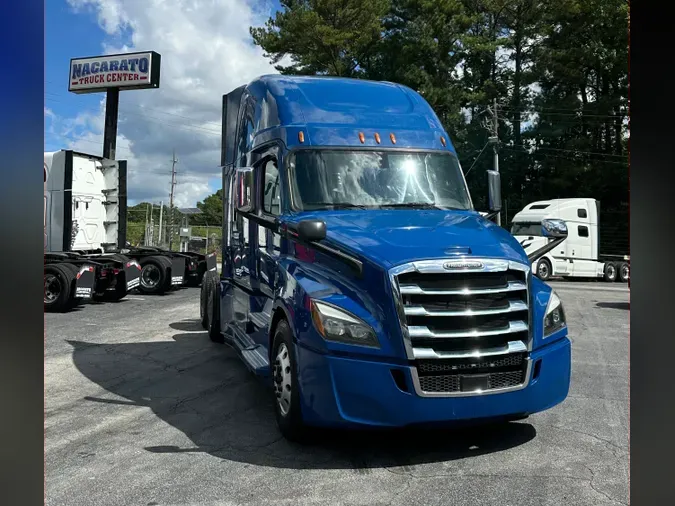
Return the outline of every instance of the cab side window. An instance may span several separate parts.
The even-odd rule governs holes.
[[[276,160],[272,159],[264,163],[263,196],[263,209],[265,213],[275,216],[279,216],[281,214],[280,197],[280,178]]]

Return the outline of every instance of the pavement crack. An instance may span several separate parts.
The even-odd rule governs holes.
[[[604,496],[606,498],[611,501],[619,504],[628,505],[628,503],[614,498],[605,492],[599,489],[595,486],[594,482],[596,478],[596,474],[590,466],[584,464],[584,467],[589,471],[591,475],[591,479],[589,480],[589,484],[592,489],[597,493]]]
[[[576,433],[590,437],[597,440],[622,453],[622,455],[617,455],[616,452],[613,452],[616,457],[621,457],[628,453],[628,449],[616,444],[611,441],[600,436],[576,429],[556,425],[548,424],[543,424],[541,425],[562,430]]]

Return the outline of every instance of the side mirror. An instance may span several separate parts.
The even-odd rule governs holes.
[[[253,168],[250,167],[236,168],[235,187],[237,197],[236,202],[236,209],[242,212],[250,212],[253,208],[253,197],[254,175]]]
[[[500,173],[496,171],[492,170],[487,170],[488,178],[488,190],[489,210],[492,212],[499,212],[501,209],[501,205],[502,201],[501,196],[501,188]]]
[[[297,229],[298,235],[300,239],[306,242],[314,242],[323,240],[326,236],[326,225],[324,221],[318,220],[304,220],[299,222]]]
[[[542,221],[542,235],[546,237],[555,238],[565,238],[568,234],[568,230],[566,224],[563,220],[557,219],[546,219]]]

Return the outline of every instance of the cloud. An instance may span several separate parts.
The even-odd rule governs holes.
[[[128,160],[130,201],[168,201],[172,151],[179,159],[175,202],[180,206],[191,206],[211,193],[207,184],[220,176],[220,139],[222,95],[260,75],[277,73],[264,57],[261,49],[253,45],[248,30],[250,26],[261,26],[272,13],[271,3],[260,3],[254,6],[247,0],[67,0],[72,9],[83,14],[94,15],[106,35],[102,53],[155,50],[162,55],[161,84],[158,90],[128,91],[121,93],[117,144],[118,158]],[[104,101],[96,103],[100,95],[82,96],[82,110],[75,118],[58,118],[58,131],[71,147],[98,154],[102,147]]]

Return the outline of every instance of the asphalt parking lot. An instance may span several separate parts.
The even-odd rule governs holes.
[[[67,314],[45,314],[46,335],[45,368],[46,505],[92,506],[247,505],[519,505],[607,505],[628,503],[628,468],[629,291],[622,284],[551,282],[565,304],[573,346],[573,371],[570,395],[564,403],[548,411],[505,426],[475,429],[380,433],[327,433],[316,445],[297,446],[282,439],[275,426],[271,395],[245,368],[227,346],[212,344],[199,324],[199,289],[186,289],[160,297],[132,295],[118,304],[87,305]]]

